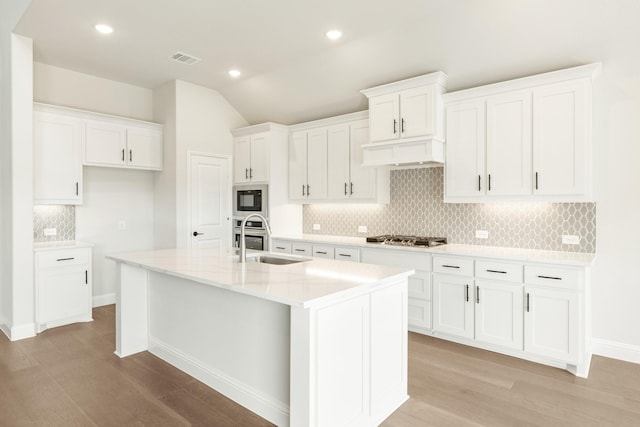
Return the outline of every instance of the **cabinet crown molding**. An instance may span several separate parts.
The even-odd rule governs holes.
[[[235,129],[231,131],[231,132],[234,137],[250,135],[258,133],[274,131],[288,132],[288,126],[272,122],[266,122],[264,123],[258,124]]]
[[[432,73],[411,78],[386,84],[362,90],[360,92],[369,98],[376,96],[384,95],[426,85],[437,84],[445,88],[448,77],[444,72],[438,71]]]
[[[443,101],[447,104],[454,102],[506,92],[510,91],[523,90],[538,86],[557,83],[582,78],[589,78],[591,82],[602,72],[602,63],[599,62],[535,75],[490,84],[443,94]]]
[[[108,114],[95,112],[50,104],[34,102],[33,105],[33,110],[35,111],[51,113],[63,114],[83,119],[95,120],[111,122],[117,122],[123,124],[128,124],[139,127],[147,127],[159,129],[163,128],[163,124],[159,123]]]

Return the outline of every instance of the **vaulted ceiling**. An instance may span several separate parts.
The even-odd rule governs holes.
[[[175,78],[218,90],[251,123],[270,121],[289,124],[366,109],[366,99],[359,91],[365,88],[439,70],[449,75],[449,91],[602,60],[606,72],[608,63],[622,64],[631,72],[639,72],[640,1],[634,0],[195,0],[33,0],[15,31],[33,39],[35,61],[152,89]],[[178,50],[203,59],[194,65],[180,64],[168,58]],[[93,27],[98,22],[111,24],[116,31],[108,36],[98,34]],[[325,37],[326,30],[340,28],[344,34],[340,40],[332,42]],[[242,70],[242,76],[234,80],[226,73],[231,68]]]

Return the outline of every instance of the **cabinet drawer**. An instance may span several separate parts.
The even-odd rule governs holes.
[[[521,283],[523,279],[523,266],[522,264],[488,260],[476,260],[475,265],[475,276],[478,278],[489,279],[493,279]]]
[[[428,274],[415,274],[408,277],[408,293],[409,297],[413,297],[422,299],[427,300],[431,300],[431,276]]]
[[[474,276],[474,263],[473,259],[452,257],[433,256],[433,272],[467,276]]]
[[[379,249],[363,248],[361,254],[361,262],[366,263],[406,268],[423,271],[431,271],[431,255],[428,253],[424,253],[413,251],[406,251],[390,249]]]
[[[272,251],[274,252],[290,254],[292,253],[292,243],[290,242],[274,240],[272,243]]]
[[[310,243],[296,242],[292,242],[292,254],[304,256],[311,256],[312,252],[312,246]]]
[[[431,330],[432,328],[432,317],[431,313],[432,309],[431,301],[419,300],[421,299],[408,298],[408,324],[409,328],[414,327]]]
[[[78,265],[88,265],[90,261],[89,250],[84,248],[78,249],[68,249],[37,252],[37,268],[41,269],[45,268],[64,267]]]
[[[525,265],[525,283],[530,284],[571,289],[579,289],[582,282],[582,269],[572,268],[565,268],[557,266],[543,265]]]
[[[356,262],[360,262],[360,252],[358,248],[348,247],[335,247],[335,260],[344,260]]]
[[[313,251],[312,255],[313,257],[324,258],[334,259],[334,247],[329,245],[315,244],[313,244]]]

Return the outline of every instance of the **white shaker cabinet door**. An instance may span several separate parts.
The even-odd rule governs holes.
[[[269,178],[269,141],[268,134],[264,133],[251,135],[250,154],[249,177],[252,182],[267,182]]]
[[[523,288],[522,284],[491,281],[485,281],[477,280],[475,296],[475,339],[479,341],[519,350],[523,350]]]
[[[245,183],[250,181],[249,176],[249,170],[251,162],[251,143],[250,136],[245,136],[241,137],[235,138],[234,143],[234,169],[233,173],[234,179],[234,183]]]
[[[589,169],[589,145],[587,139],[590,132],[590,121],[589,116],[590,106],[588,93],[590,89],[587,78],[536,88],[533,92],[533,150],[534,194],[544,196],[589,196],[589,187],[588,176],[592,173]]]
[[[486,187],[488,196],[501,196],[532,195],[532,174],[531,170],[532,154],[532,123],[531,108],[532,98],[530,90],[520,92],[509,92],[504,94],[488,97],[486,103]]]
[[[289,198],[292,200],[305,200],[307,192],[307,142],[307,132],[296,132],[291,135],[291,139],[289,145]]]
[[[39,112],[34,112],[33,156],[34,160],[34,204],[82,204],[82,165],[81,158],[83,127],[82,120],[61,115]]]
[[[307,197],[311,200],[321,200],[327,198],[328,172],[327,132],[325,127],[320,129],[312,130],[308,132],[307,150]]]
[[[379,142],[397,139],[400,137],[400,127],[399,118],[400,114],[399,95],[395,93],[393,94],[383,95],[370,98],[369,103],[370,138],[371,142]]]
[[[127,130],[125,126],[113,123],[87,120],[86,125],[85,164],[90,165],[124,167],[127,163],[128,156],[126,143],[127,137]]]
[[[467,338],[474,338],[474,315],[473,290],[473,279],[461,276],[456,276],[440,274],[433,274],[433,301],[434,305],[433,314],[433,327],[434,331]]]
[[[163,166],[162,132],[158,130],[142,128],[127,127],[127,165],[131,167],[140,169],[161,170]]]
[[[351,185],[350,174],[350,129],[349,125],[332,126],[328,130],[327,138],[328,156],[328,198],[333,199],[344,199],[349,197]]]
[[[450,105],[446,111],[446,136],[445,189],[445,199],[468,198],[481,197],[485,195],[487,186],[485,178],[485,104],[483,100],[473,100]]]
[[[362,120],[351,125],[350,130],[350,184],[348,190],[352,199],[373,199],[376,197],[377,185],[376,178],[377,168],[369,167],[363,167],[363,152],[362,145],[369,143],[369,128],[368,121]]]
[[[435,133],[436,121],[435,86],[429,85],[403,91],[400,95],[400,133],[402,138],[408,138],[426,135],[431,135]]]

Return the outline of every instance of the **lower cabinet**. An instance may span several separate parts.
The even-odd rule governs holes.
[[[523,346],[523,285],[515,283],[481,280],[476,280],[475,293],[475,340],[504,347],[521,350]]]
[[[474,309],[472,291],[473,293],[473,278],[462,277],[443,274],[433,274],[434,298],[434,322],[433,326],[435,331],[449,334],[461,337],[470,338],[474,338]]]
[[[36,312],[36,320],[38,333],[48,328],[78,322],[92,321],[91,260],[91,248],[75,248],[55,249],[37,251],[35,255]]]

